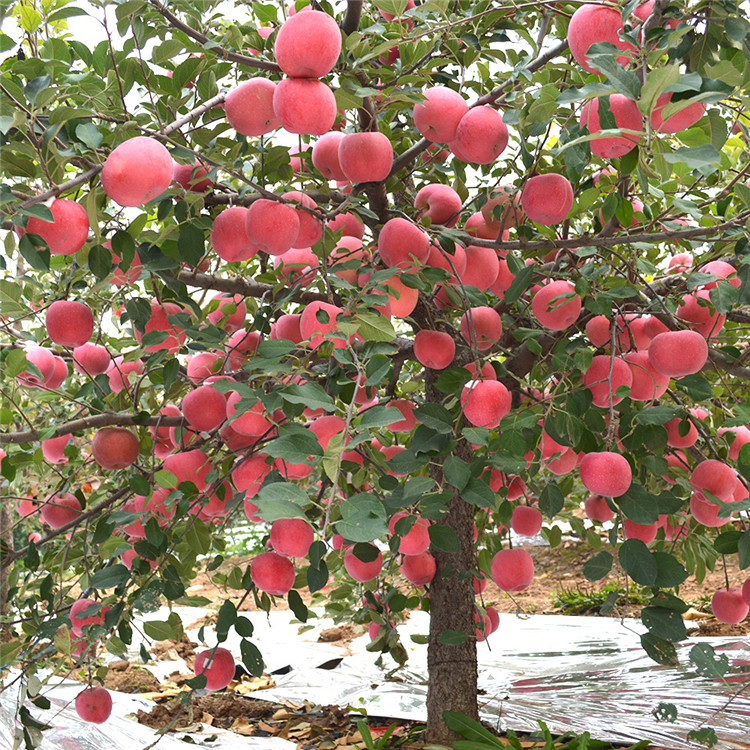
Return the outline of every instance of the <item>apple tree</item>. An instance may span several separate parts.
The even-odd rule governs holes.
[[[233,628],[242,639],[240,659],[253,675],[264,667],[243,607],[269,608],[282,596],[301,621],[309,614],[300,592],[333,615],[369,626],[373,650],[405,661],[398,625],[411,608],[430,611],[427,740],[449,744],[455,737],[444,711],[477,717],[477,646],[498,623],[480,596],[486,579],[512,595],[534,579],[533,560],[509,535],[542,535],[555,548],[564,523],[593,549],[584,574],[596,582],[618,567],[650,592],[642,646],[660,664],[673,664],[684,633],[679,585],[722,562],[750,566],[749,430],[750,168],[747,116],[750,26],[738,0],[662,0],[615,2],[470,2],[455,0],[236,4],[210,0],[42,0],[5,3],[0,78],[4,252],[0,279],[2,519],[0,664],[32,674],[42,665],[63,671],[71,660],[97,667],[97,649],[124,654],[141,614],[165,605],[195,602],[185,591],[200,571],[211,575],[227,589],[211,651],[201,659],[193,688],[221,689],[232,678],[233,655],[219,647]],[[266,528],[269,547],[245,567],[223,568],[227,527],[245,518]],[[728,623],[747,618],[750,584],[714,593],[714,614]],[[109,711],[93,670],[92,685],[76,703],[85,719],[103,721]],[[145,629],[149,638],[181,637],[183,625],[175,613]],[[99,36],[76,33],[82,22],[98,23]]]

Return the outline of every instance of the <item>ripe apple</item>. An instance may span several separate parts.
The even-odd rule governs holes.
[[[259,250],[269,255],[282,255],[295,245],[299,234],[300,223],[297,211],[293,206],[288,204],[266,199],[258,199],[250,206],[245,217],[245,230],[250,243]]]
[[[503,418],[511,411],[511,395],[505,385],[495,380],[475,380],[464,386],[461,398],[461,403],[465,417],[473,426],[492,429],[498,426]]]
[[[608,451],[593,453],[586,453],[581,461],[580,468],[581,480],[585,487],[592,493],[606,497],[619,497],[627,492],[632,482],[632,471],[629,463],[622,455]]]
[[[248,209],[240,206],[234,206],[224,210],[214,219],[210,236],[211,242],[218,256],[228,262],[248,260],[257,254],[258,249],[249,239],[246,230],[246,224]]]
[[[382,133],[374,132],[347,133],[340,141],[338,151],[339,165],[347,180],[353,183],[378,182],[385,180],[390,173],[393,163],[394,154],[390,140]]]
[[[573,206],[574,196],[572,185],[564,176],[554,173],[533,176],[526,183],[521,194],[521,203],[523,210],[530,220],[545,225],[551,225],[558,224],[566,218]]]
[[[635,101],[621,94],[612,94],[608,97],[610,110],[615,120],[616,127],[621,130],[631,130],[641,133],[643,129],[643,119]],[[590,140],[591,151],[596,156],[609,159],[623,156],[631,151],[637,144],[640,136],[632,134],[625,134],[621,136],[600,138]],[[603,129],[600,123],[599,110],[600,103],[602,98],[595,98],[588,101],[584,106],[581,114],[580,123],[582,129],[585,125],[592,135]]]
[[[112,698],[110,692],[103,687],[97,686],[89,686],[77,695],[75,699],[75,708],[76,712],[82,720],[92,723],[101,724],[107,721],[111,715],[112,707]]]
[[[652,340],[648,350],[649,360],[656,371],[669,377],[680,378],[700,371],[708,359],[708,347],[705,339],[699,332],[683,330],[684,331],[669,331],[656,335]]]
[[[138,438],[134,433],[123,427],[104,427],[96,432],[92,441],[92,454],[95,460],[102,468],[116,470],[125,468],[133,464],[137,459],[140,451]]]
[[[61,346],[75,348],[87,343],[93,334],[94,326],[94,320],[93,313],[87,305],[78,302],[67,300],[59,300],[54,302],[47,308],[45,321],[48,334],[53,342]]]
[[[205,650],[196,655],[194,669],[196,676],[203,674],[206,678],[206,689],[210,691],[224,690],[235,677],[235,661],[230,651],[224,648],[218,647]]]
[[[582,300],[576,292],[573,284],[566,280],[556,280],[545,285],[535,293],[532,299],[532,311],[541,325],[550,330],[560,331],[564,330],[574,323],[580,314],[582,306]]]
[[[585,3],[576,10],[571,19],[568,28],[567,37],[571,53],[576,61],[588,72],[597,74],[601,72],[594,67],[591,60],[586,53],[593,44],[607,42],[626,52],[635,51],[632,45],[620,39],[619,35],[624,29],[620,10],[613,7],[591,3]],[[628,65],[629,55],[622,55],[617,58],[617,62],[623,65]]]
[[[163,193],[172,182],[174,170],[174,161],[164,145],[154,138],[145,136],[136,136],[120,144],[109,154],[102,169],[101,178],[104,191],[110,198],[120,205],[126,207],[142,206]]]
[[[303,13],[296,13],[284,22],[278,32],[274,47],[276,61],[283,72],[292,77],[301,78],[321,78],[332,71],[339,57],[342,45],[341,32],[335,20],[329,15],[321,11],[308,9]]]
[[[273,131],[281,125],[279,118],[275,114],[273,101],[276,88],[276,83],[265,78],[253,78],[240,84],[227,94],[224,105],[227,120],[233,129],[239,133],[247,136],[256,137]]]
[[[82,506],[76,497],[70,493],[52,494],[46,498],[41,506],[40,514],[41,520],[53,529],[58,529],[75,520],[82,513]]]
[[[273,107],[275,116],[287,132],[297,134],[323,135],[332,129],[337,115],[336,101],[332,90],[324,82],[306,78],[286,78],[277,84],[273,96]]]
[[[468,105],[460,94],[452,89],[442,86],[430,87],[424,91],[425,101],[415,105],[413,109],[414,124],[421,135],[431,142],[449,143],[455,140],[459,123],[468,110]]]
[[[252,581],[258,589],[274,596],[284,596],[289,592],[294,584],[295,570],[293,565],[289,558],[281,556],[275,552],[266,552],[254,557],[250,565]]]
[[[52,214],[53,220],[49,221],[34,216],[29,218],[25,232],[37,234],[44,239],[49,247],[51,255],[72,255],[82,248],[87,239],[90,226],[87,212],[81,205],[71,200],[63,199],[55,199],[49,208]]]
[[[503,549],[496,553],[492,560],[491,567],[491,577],[500,590],[508,592],[521,592],[531,585],[534,575],[534,564],[530,554],[525,549],[516,548],[512,549]]]
[[[449,144],[451,151],[462,161],[479,164],[489,164],[494,162],[507,146],[509,138],[508,130],[499,112],[488,106],[480,106],[469,109],[462,117],[457,127],[455,137]]]

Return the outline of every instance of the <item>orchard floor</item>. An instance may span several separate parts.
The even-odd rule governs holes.
[[[162,729],[168,725],[174,736],[206,739],[212,731],[255,740],[252,747],[345,748],[366,747],[358,721],[363,718],[342,708],[340,701],[315,700],[321,686],[312,683],[309,699],[299,682],[289,681],[283,664],[299,665],[291,653],[275,663],[267,662],[270,673],[254,679],[244,675],[224,693],[194,697],[188,705],[180,700],[197,652],[205,646],[196,642],[196,628],[215,619],[215,611],[226,598],[240,601],[206,576],[199,576],[187,594],[208,598],[207,613],[194,622],[183,621],[189,633],[178,643],[163,640],[151,649],[151,670],[130,661],[112,662],[104,685],[111,689],[149,702],[131,713],[144,728]],[[596,583],[585,582],[581,567],[592,554],[590,548],[567,541],[554,550],[544,546],[527,546],[535,562],[536,574],[532,587],[512,598],[489,583],[483,600],[505,614],[500,629],[516,620],[512,615],[558,615],[549,619],[551,628],[563,613],[590,615],[584,621],[597,629],[590,617],[597,617],[605,596],[599,593],[603,587],[624,589],[614,607],[609,611],[605,630],[619,625],[611,619],[639,616],[640,603],[625,601],[624,579],[615,568],[608,578]],[[689,579],[681,588],[681,595],[692,607],[686,616],[690,636],[734,637],[738,641],[729,648],[750,650],[750,620],[733,627],[716,622],[710,614],[710,594],[724,584],[725,572],[717,566],[700,585]],[[353,641],[363,635],[363,625],[344,624],[322,629],[303,647],[314,654],[303,657],[319,669],[336,669],[340,660],[335,654],[351,655]],[[391,739],[381,747],[424,747],[420,723],[407,719],[408,710],[387,712],[383,718],[368,712],[367,726],[375,742],[388,731]],[[520,748],[563,748],[565,743],[549,745],[526,725],[527,732],[519,732]],[[731,585],[741,585],[748,573],[739,570],[735,559],[727,558],[727,575]],[[244,569],[250,557],[227,560],[218,572],[228,572],[234,565]],[[338,672],[327,671],[317,680],[336,682]],[[733,741],[721,746],[735,750],[749,745]],[[597,738],[597,721],[593,719],[591,727],[581,726]],[[632,743],[617,742],[600,747],[630,747]],[[646,659],[641,669],[661,670]],[[277,605],[280,615],[288,606],[281,598]],[[667,747],[691,747],[699,745],[663,743]],[[293,697],[285,700],[281,697],[285,685]],[[631,586],[629,594],[637,600],[639,589]],[[571,641],[572,652],[584,641]],[[312,603],[308,592],[302,592],[306,604]],[[547,674],[551,690],[556,678]],[[244,603],[242,609],[252,610],[255,605]],[[541,680],[528,680],[537,689]],[[571,622],[585,622],[579,618],[565,618]],[[746,673],[740,686],[748,687]],[[169,664],[182,666],[170,672]],[[500,734],[499,743],[509,741]],[[602,644],[592,644],[592,652]],[[392,682],[402,679],[396,674]]]

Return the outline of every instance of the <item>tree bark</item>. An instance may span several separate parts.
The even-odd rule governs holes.
[[[473,538],[474,524],[474,509],[455,492],[448,504],[448,512],[439,523],[452,529],[460,540],[461,548],[457,555],[435,550],[436,574],[430,586],[430,628],[428,648],[427,742],[449,745],[462,738],[446,726],[443,718],[443,711],[457,711],[474,719],[478,719],[477,692],[477,652],[475,634],[475,598],[473,586],[473,576],[476,569],[476,550]],[[426,400],[436,402],[441,401],[441,394],[435,387],[435,377],[432,371],[426,369]],[[443,636],[448,630],[469,635],[463,643],[450,645],[443,642]],[[468,462],[472,456],[471,448],[465,440],[460,440],[454,452],[456,456]],[[443,487],[442,464],[436,462],[430,466],[430,476]]]

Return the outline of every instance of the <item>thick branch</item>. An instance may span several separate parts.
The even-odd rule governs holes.
[[[347,0],[347,10],[341,26],[342,30],[345,35],[349,35],[358,29],[360,21],[363,4],[363,0]]]
[[[102,413],[60,424],[53,434],[47,437],[57,437],[97,427],[112,426],[127,426],[144,425],[170,427],[182,426],[184,422],[183,417],[173,416],[153,416],[143,420],[136,420],[135,415],[114,413]],[[38,440],[41,431],[37,430],[19,431],[0,435],[0,444],[16,444],[29,443]]]
[[[225,60],[236,62],[251,67],[273,72],[282,72],[277,64],[229,51],[218,45],[207,36],[197,31],[183,22],[163,5],[159,0],[150,0],[151,5],[175,28],[181,31],[191,38],[205,45],[210,42],[210,51]]]
[[[744,367],[731,360],[717,351],[712,349],[709,352],[709,361],[703,369],[720,369],[734,376],[750,382],[750,368]]]
[[[178,130],[184,125],[190,122],[209,110],[225,102],[226,94],[220,93],[189,112],[181,118],[166,126],[162,131],[164,135],[168,135]]]
[[[609,247],[638,243],[661,243],[669,240],[700,239],[704,240],[725,230],[742,223],[750,216],[750,212],[744,212],[733,219],[710,227],[696,227],[684,230],[671,232],[665,231],[650,233],[641,233],[607,236],[584,234],[578,237],[565,239],[543,240],[530,242],[520,241],[485,240],[468,235],[462,235],[459,239],[467,244],[510,250],[541,251],[567,248],[574,249],[584,246]]]
[[[177,279],[191,286],[242,295],[242,296],[258,298],[274,296],[274,287],[270,285],[243,278],[218,278],[214,276],[197,272],[182,270],[177,275]],[[299,290],[294,296],[294,301],[305,304],[315,301],[328,301],[328,297],[324,294]]]

